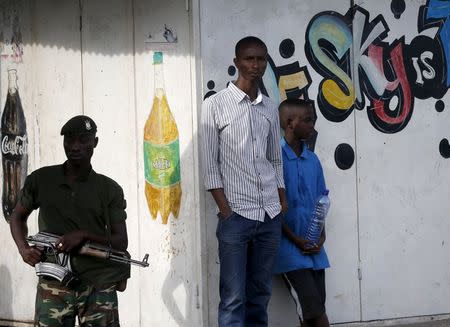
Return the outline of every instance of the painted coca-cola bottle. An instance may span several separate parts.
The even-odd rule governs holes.
[[[18,198],[19,193],[24,182],[27,173],[28,155],[28,143],[26,129],[26,122],[19,94],[17,82],[17,71],[11,68],[8,72],[8,92],[5,106],[1,119],[1,147],[3,174],[2,208],[5,219],[9,222],[9,217],[13,210]]]

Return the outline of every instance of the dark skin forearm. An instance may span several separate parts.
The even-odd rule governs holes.
[[[282,225],[282,231],[285,236],[292,242],[295,244],[298,238],[291,230],[286,223],[283,222]]]
[[[13,238],[19,250],[20,249],[25,247],[29,244],[26,241],[26,237],[28,234],[28,227],[26,223],[29,214],[24,208],[20,206],[16,206],[16,207],[10,217],[10,230]]]
[[[29,245],[26,239],[28,233],[27,220],[31,212],[19,204],[17,204],[13,212],[10,217],[10,230],[19,252],[22,257],[23,261],[32,266],[41,261],[42,251],[33,246],[29,246]]]
[[[210,191],[213,198],[219,210],[220,215],[224,218],[225,218],[231,215],[232,211],[232,210],[225,195],[223,188],[218,188],[220,189],[211,189]]]
[[[292,231],[287,224],[283,222],[282,225],[282,231],[285,236],[292,242],[303,252],[307,251],[307,249],[308,241],[300,237],[299,237],[294,233]]]
[[[288,209],[288,204],[284,188],[278,188],[278,193],[280,201],[280,202],[282,208],[282,212],[283,214],[287,213]]]

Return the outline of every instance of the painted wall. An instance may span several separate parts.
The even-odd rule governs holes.
[[[446,296],[450,290],[448,248],[449,176],[448,124],[449,120],[449,24],[450,1],[385,0],[381,1],[355,1],[354,7],[347,0],[319,1],[216,1],[202,2],[201,16],[203,79],[204,95],[208,96],[225,87],[227,82],[236,78],[236,70],[232,63],[235,42],[247,35],[256,35],[266,42],[270,57],[262,88],[276,103],[287,97],[307,97],[316,101],[318,116],[315,150],[323,164],[328,185],[331,191],[332,206],[328,217],[326,246],[332,266],[327,272],[327,308],[331,322],[362,321],[447,313]],[[296,321],[294,307],[282,282],[276,277],[274,294],[270,306],[270,326],[285,326]],[[209,285],[217,285],[218,273],[217,243],[214,234],[216,224],[214,203],[210,198],[206,207],[207,233]],[[217,287],[209,287],[210,311],[210,326],[216,322]]]
[[[42,166],[64,162],[65,157],[59,132],[64,122],[74,115],[83,113],[93,118],[98,126],[99,144],[93,156],[93,166],[96,171],[112,177],[123,187],[127,202],[129,251],[137,260],[149,253],[150,268],[141,269],[133,267],[127,290],[119,298],[122,326],[201,326],[201,290],[199,232],[198,186],[194,146],[196,140],[195,103],[191,96],[192,86],[191,40],[189,15],[184,0],[159,2],[115,0],[106,2],[93,0],[79,1],[27,1],[0,1],[0,22],[1,48],[0,75],[1,83],[0,94],[2,113],[7,93],[7,68],[17,68],[19,89],[26,118],[29,141],[28,168],[30,172]],[[164,51],[165,88],[170,109],[178,128],[182,194],[180,212],[176,220],[171,214],[167,224],[163,224],[160,215],[152,220],[144,193],[145,183],[143,149],[144,126],[152,108],[154,90],[152,57],[154,51]],[[34,312],[35,277],[34,269],[25,265],[16,251],[6,220],[2,217],[0,223],[0,238],[3,243],[0,249],[0,320],[32,321]],[[14,30],[20,29],[22,52],[19,59],[12,50]],[[29,220],[31,234],[37,231],[37,215],[33,214]],[[172,35],[167,34],[170,28]]]
[[[133,270],[127,291],[119,296],[122,326],[216,326],[216,309],[218,301],[218,269],[215,209],[209,195],[202,191],[198,170],[197,139],[197,118],[202,97],[219,90],[237,75],[232,63],[235,42],[249,33],[261,37],[268,45],[271,60],[263,84],[265,92],[277,102],[285,97],[303,96],[316,100],[318,117],[315,151],[322,160],[333,203],[327,225],[327,249],[333,266],[327,272],[328,311],[332,322],[357,321],[449,313],[445,295],[450,292],[448,248],[449,175],[448,114],[449,95],[448,2],[422,0],[389,1],[359,2],[350,10],[349,0],[320,1],[192,1],[189,12],[183,0],[164,1],[124,0],[103,1],[3,0],[0,4],[0,107],[2,114],[6,98],[8,68],[17,68],[19,89],[27,125],[28,147],[28,173],[42,166],[64,162],[60,127],[70,116],[83,113],[91,116],[98,124],[100,142],[93,159],[94,169],[116,179],[124,189],[128,204],[129,250],[136,259],[150,253],[150,268]],[[168,224],[163,224],[160,216],[152,220],[144,193],[145,183],[143,146],[144,126],[149,115],[154,94],[152,54],[160,50],[164,52],[165,87],[171,111],[179,132],[182,196],[179,218],[169,217]],[[33,318],[35,278],[33,269],[23,264],[15,249],[6,220],[2,218],[0,224],[0,320],[29,321]],[[286,326],[296,322],[293,304],[279,279],[275,277],[275,288],[270,307],[270,326]],[[37,231],[36,213],[29,220],[31,234]]]

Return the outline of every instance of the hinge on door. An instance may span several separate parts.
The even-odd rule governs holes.
[[[200,309],[200,304],[199,291],[199,287],[197,283],[196,288],[196,308],[199,309]]]
[[[358,267],[358,280],[362,280],[362,271],[361,267]]]

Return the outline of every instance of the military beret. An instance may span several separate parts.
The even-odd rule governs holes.
[[[82,115],[79,115],[72,118],[64,124],[64,125],[61,130],[61,135],[74,134],[87,134],[96,133],[97,131],[97,127],[95,123],[90,117]]]

